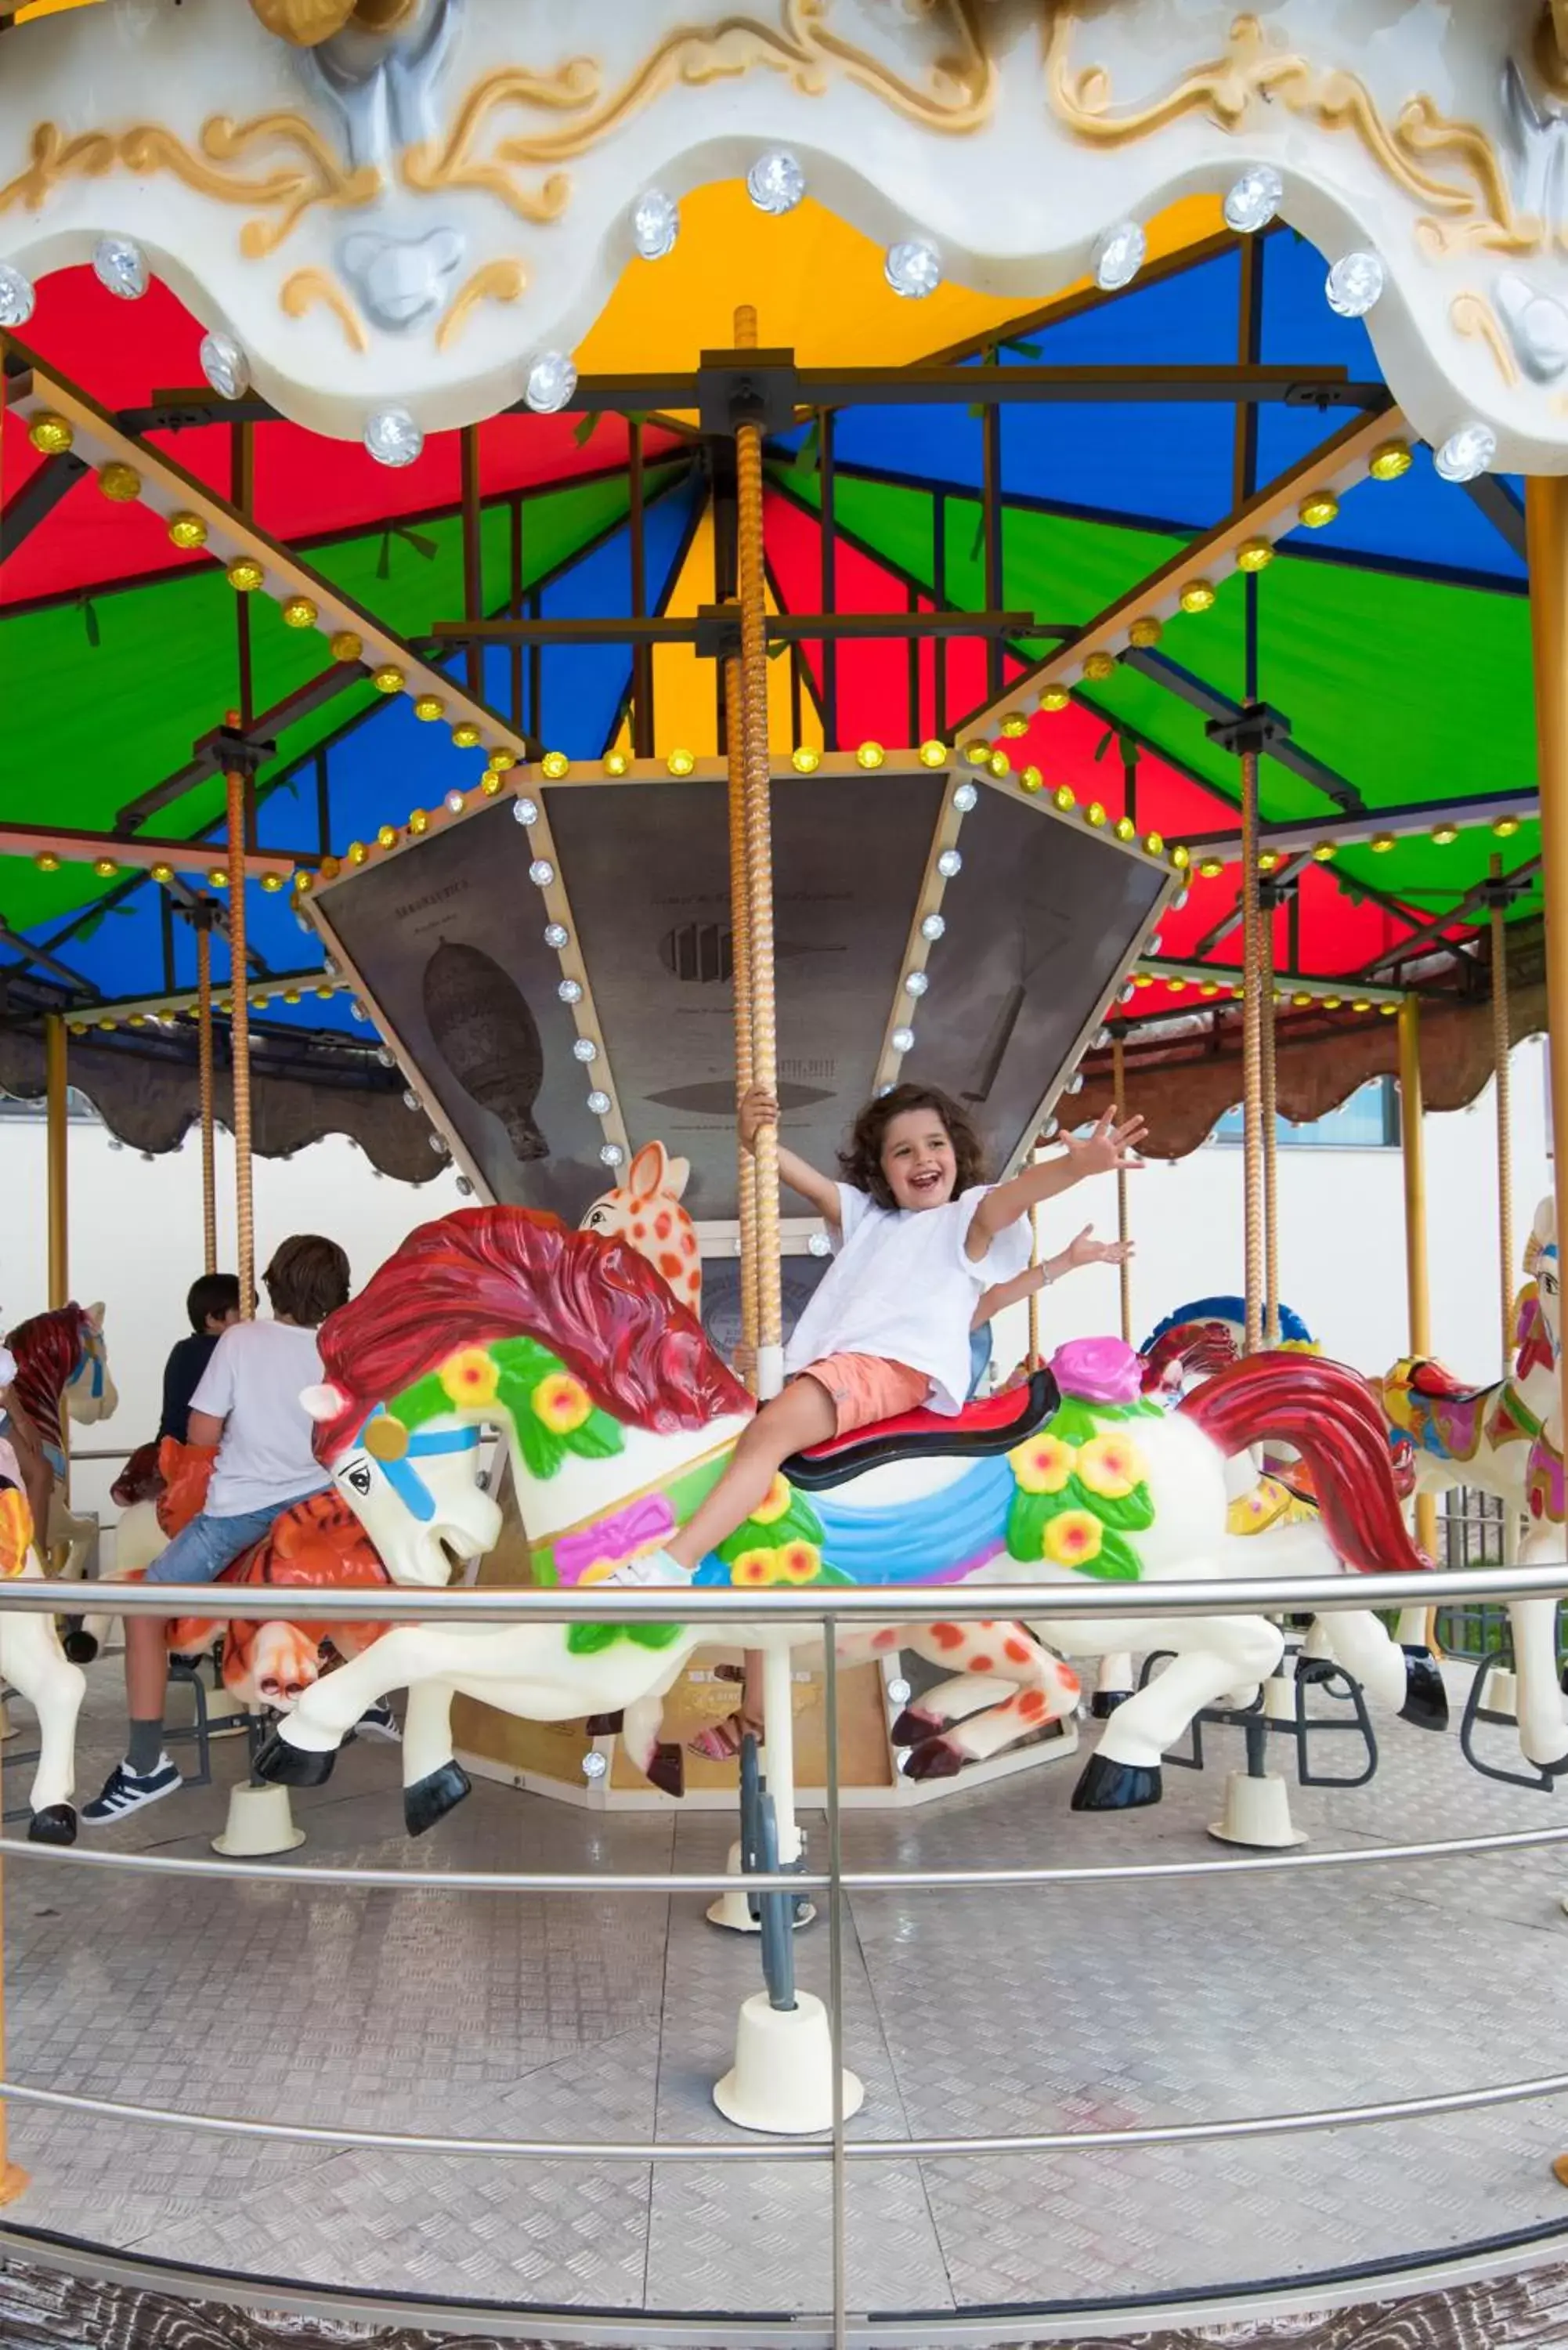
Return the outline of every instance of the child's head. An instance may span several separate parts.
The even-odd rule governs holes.
[[[263,1276],[275,1316],[313,1329],[349,1299],[350,1286],[349,1264],[344,1251],[336,1243],[321,1236],[306,1234],[286,1239],[277,1249]]]
[[[939,1089],[906,1082],[868,1103],[857,1118],[847,1149],[839,1155],[843,1179],[885,1209],[913,1210],[940,1206],[987,1178],[982,1147],[969,1117],[957,1102]]]
[[[189,1288],[186,1309],[192,1331],[199,1336],[216,1336],[240,1317],[240,1289],[236,1275],[214,1273],[202,1275]]]

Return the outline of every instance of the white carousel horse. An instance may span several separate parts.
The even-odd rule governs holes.
[[[1201,1706],[1273,1670],[1282,1635],[1255,1613],[1108,1627],[1092,1609],[1098,1582],[1249,1574],[1303,1564],[1297,1535],[1326,1550],[1314,1528],[1243,1541],[1227,1534],[1226,1459],[1267,1432],[1297,1445],[1318,1475],[1325,1532],[1351,1567],[1418,1565],[1398,1509],[1382,1425],[1363,1380],[1342,1367],[1288,1356],[1257,1357],[1215,1378],[1178,1414],[1144,1402],[1132,1350],[1107,1339],[1060,1349],[1054,1366],[1064,1393],[1045,1375],[953,1420],[919,1416],[907,1439],[875,1430],[790,1463],[756,1514],[699,1568],[697,1583],[801,1590],[853,1583],[898,1586],[1082,1578],[1085,1616],[1048,1628],[1054,1646],[1094,1656],[1133,1641],[1176,1651],[1169,1668],[1118,1711],[1074,1795],[1078,1809],[1122,1808],[1159,1799],[1161,1754]],[[496,1505],[478,1488],[468,1432],[483,1421],[504,1428],[536,1578],[572,1588],[660,1544],[719,1475],[753,1404],[640,1257],[523,1209],[462,1210],[416,1232],[319,1334],[327,1382],[306,1398],[319,1424],[317,1451],[399,1585],[444,1586],[453,1556],[488,1548],[498,1537]],[[305,1691],[261,1756],[263,1773],[288,1783],[317,1784],[329,1774],[338,1744],[369,1704],[400,1686],[410,1692],[404,1744],[405,1806],[410,1830],[428,1828],[468,1791],[451,1746],[450,1703],[460,1693],[535,1721],[622,1709],[647,1720],[704,1637],[670,1590],[668,1622],[398,1628]],[[1417,1672],[1364,1610],[1351,1632],[1334,1618],[1334,1651],[1379,1693],[1424,1700]],[[1075,1701],[1077,1678],[1040,1647],[1035,1685],[1009,1701],[1032,1723]],[[799,1626],[770,1618],[732,1635],[774,1658],[821,1639],[805,1596]],[[900,1637],[893,1625],[857,1637],[882,1653]],[[1377,1670],[1351,1652],[1380,1641]]]
[[[55,1481],[44,1547],[48,1554],[64,1553],[61,1579],[80,1579],[85,1574],[98,1530],[95,1521],[75,1515],[69,1508],[67,1461],[61,1440],[62,1408],[74,1423],[88,1427],[111,1417],[118,1406],[118,1394],[109,1370],[104,1335],[104,1306],[69,1305],[32,1317],[6,1334],[5,1344],[16,1359],[15,1390],[42,1444]]]
[[[73,1804],[75,1727],[85,1691],[84,1675],[66,1659],[50,1616],[0,1609],[0,1677],[34,1706],[38,1720],[40,1750],[31,1792],[31,1841],[71,1845],[77,1837],[77,1816]],[[34,1544],[34,1525],[15,1451],[0,1438],[0,1579],[45,1579]]]

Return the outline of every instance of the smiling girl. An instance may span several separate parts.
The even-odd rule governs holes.
[[[766,1496],[782,1463],[796,1452],[923,1406],[946,1416],[960,1411],[970,1380],[970,1331],[983,1294],[1025,1271],[1031,1250],[1029,1210],[1088,1176],[1135,1165],[1142,1119],[1117,1126],[1113,1107],[1085,1136],[1066,1138],[1060,1153],[993,1187],[986,1184],[980,1140],[961,1106],[937,1089],[905,1083],[869,1103],[857,1118],[836,1183],[786,1149],[779,1149],[780,1180],[810,1202],[826,1222],[836,1260],[800,1319],[785,1355],[785,1388],[763,1405],[739,1441],[722,1479],[669,1545],[629,1561],[611,1580],[643,1585],[689,1583],[704,1557],[745,1522]],[[742,1104],[741,1132],[750,1150],[761,1128],[779,1120],[774,1098],[753,1088]]]

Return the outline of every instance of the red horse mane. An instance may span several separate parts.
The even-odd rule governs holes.
[[[327,1465],[351,1443],[373,1409],[412,1386],[464,1347],[525,1334],[550,1347],[601,1408],[621,1422],[663,1433],[699,1429],[717,1418],[749,1411],[753,1400],[710,1346],[701,1327],[643,1257],[618,1241],[570,1230],[551,1215],[504,1205],[458,1210],[413,1232],[355,1299],[328,1317],[318,1334],[325,1377],[346,1400],[315,1432],[316,1456]]]
[[[86,1312],[79,1305],[72,1303],[29,1318],[6,1334],[5,1343],[16,1359],[16,1392],[38,1432],[53,1442],[58,1440],[61,1395],[81,1360]]]

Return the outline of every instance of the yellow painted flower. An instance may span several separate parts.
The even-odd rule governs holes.
[[[1065,1510],[1051,1520],[1044,1530],[1044,1544],[1045,1555],[1057,1565],[1071,1567],[1085,1566],[1097,1557],[1103,1545],[1103,1531],[1098,1520],[1086,1510]]]
[[[532,1411],[545,1427],[557,1435],[569,1435],[582,1427],[590,1417],[593,1408],[591,1398],[581,1382],[565,1372],[545,1378],[530,1398]]]
[[[821,1569],[821,1553],[815,1545],[804,1540],[796,1540],[782,1546],[775,1555],[779,1579],[787,1584],[803,1586],[815,1582]]]
[[[792,1494],[789,1483],[782,1474],[775,1474],[765,1499],[750,1513],[756,1523],[772,1524],[782,1519],[790,1508]]]
[[[731,1573],[732,1585],[738,1587],[760,1587],[771,1585],[778,1579],[777,1568],[780,1553],[772,1550],[754,1548],[739,1555],[732,1565]]]
[[[455,1405],[477,1408],[486,1406],[495,1399],[500,1379],[497,1367],[485,1349],[475,1347],[456,1351],[441,1366],[440,1379],[443,1391]]]
[[[1027,1493],[1052,1494],[1062,1492],[1073,1473],[1077,1457],[1075,1448],[1049,1433],[1040,1434],[1012,1451],[1009,1456],[1019,1488]]]
[[[1090,1492],[1107,1499],[1123,1499],[1147,1478],[1147,1464],[1138,1447],[1124,1435],[1112,1433],[1097,1436],[1079,1450],[1076,1471],[1083,1484]]]

